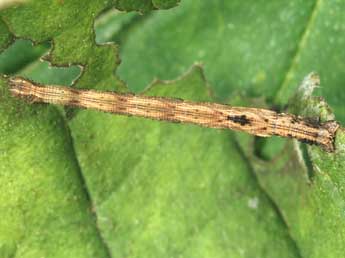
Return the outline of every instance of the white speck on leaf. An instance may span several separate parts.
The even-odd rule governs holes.
[[[304,99],[309,98],[316,87],[319,87],[320,83],[320,79],[318,75],[315,73],[313,72],[311,73],[305,77],[302,83],[299,88],[299,91],[303,93],[303,97]]]
[[[257,209],[259,204],[259,199],[256,197],[252,197],[254,198],[250,198],[247,203],[248,207],[252,209]]]

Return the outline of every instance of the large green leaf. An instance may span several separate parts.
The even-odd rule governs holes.
[[[157,3],[157,6],[149,0],[145,1],[138,0],[126,1],[87,1],[82,3],[79,1],[51,1],[48,5],[46,1],[36,0],[23,5],[2,11],[2,17],[16,37],[29,38],[36,43],[50,40],[53,45],[52,51],[46,57],[53,65],[58,66],[83,65],[83,72],[78,82],[78,86],[83,87],[112,88],[123,89],[123,84],[114,74],[119,62],[115,45],[111,44],[100,46],[95,44],[93,26],[95,17],[101,12],[110,8],[114,3],[119,9],[147,11],[159,7],[164,1]],[[175,2],[170,0],[169,5]]]
[[[108,257],[106,245],[102,241],[96,225],[88,195],[82,184],[80,170],[75,155],[69,131],[60,115],[55,108],[41,105],[31,106],[13,99],[9,95],[5,79],[1,77],[0,84],[1,89],[0,101],[1,105],[0,112],[0,192],[0,257]]]
[[[312,71],[318,72],[322,80],[321,92],[334,109],[338,119],[345,122],[345,110],[343,106],[345,99],[345,92],[339,89],[345,82],[344,76],[345,64],[345,37],[341,36],[345,33],[345,6],[343,1],[307,1],[303,0],[281,1],[200,1],[186,0],[181,3],[180,7],[168,12],[159,12],[144,21],[141,25],[134,27],[121,48],[122,64],[119,69],[119,76],[126,81],[132,90],[142,90],[153,78],[172,79],[179,75],[195,62],[200,62],[204,64],[206,76],[214,88],[217,96],[224,101],[236,90],[242,90],[249,96],[263,96],[274,104],[285,104],[289,96],[306,74]]]
[[[184,125],[154,122],[137,118],[125,118],[89,111],[78,113],[70,124],[74,139],[77,156],[99,216],[99,226],[114,255],[137,257],[162,257],[171,256],[194,257],[252,257],[256,255],[264,257],[297,257],[298,253],[289,239],[285,228],[269,200],[260,190],[247,163],[242,157],[236,145],[227,132]],[[156,96],[169,96],[202,101],[209,100],[206,87],[200,69],[196,67],[184,78],[172,83],[155,82],[145,94]],[[271,244],[277,247],[270,248]]]
[[[228,132],[185,125],[161,123],[135,118],[118,117],[91,111],[80,111],[67,123],[55,108],[42,105],[32,106],[9,97],[3,78],[0,107],[1,129],[0,183],[2,191],[0,211],[0,256],[47,257],[124,257],[198,256],[211,257],[341,257],[343,252],[344,228],[342,220],[342,172],[344,165],[342,131],[337,135],[337,154],[326,154],[317,148],[309,149],[310,161],[305,166],[300,146],[289,142],[284,151],[272,161],[261,161],[255,154],[275,151],[280,146],[268,140],[261,151],[253,148],[253,139],[240,134],[236,139]],[[283,105],[305,72],[316,69],[324,77],[322,92],[335,108],[337,116],[343,119],[340,90],[343,50],[340,46],[344,39],[334,33],[345,29],[341,26],[343,6],[337,1],[261,1],[237,2],[184,0],[177,8],[165,11],[148,11],[174,6],[179,1],[140,1],[134,0],[82,2],[66,1],[34,1],[28,5],[7,9],[0,14],[6,23],[0,24],[0,48],[10,44],[12,37],[27,38],[42,44],[31,51],[26,42],[17,40],[11,52],[0,58],[0,70],[12,73],[19,73],[46,83],[67,84],[81,74],[74,87],[127,90],[115,74],[119,61],[115,45],[99,45],[95,44],[94,25],[99,43],[114,40],[121,43],[122,63],[119,74],[133,90],[142,90],[156,77],[170,79],[178,77],[198,61],[204,62],[206,76],[220,100],[233,95],[233,103],[243,101],[238,92],[245,96],[262,96],[261,101]],[[175,96],[193,100],[210,100],[201,68],[195,67],[186,75],[172,82],[156,81],[144,94],[164,96]],[[64,67],[47,70],[46,62],[35,62],[35,58],[49,49],[49,41],[54,48],[46,59],[54,65]],[[128,14],[108,9],[112,6],[124,10],[136,10],[146,15]],[[313,56],[322,51],[326,52],[322,62],[316,64]],[[95,18],[103,11],[108,11],[94,24]],[[20,47],[24,48],[22,59],[17,57]],[[325,32],[329,41],[322,40]]]
[[[83,7],[80,8],[80,1],[53,1],[49,4],[45,1],[33,1],[29,4],[3,11],[2,16],[8,25],[11,31],[15,33],[16,37],[20,37],[29,38],[36,42],[52,41],[53,48],[49,56],[45,57],[54,65],[61,66],[76,65],[80,64],[84,66],[83,73],[79,80],[78,85],[86,87],[97,85],[100,87],[121,87],[122,83],[113,74],[117,66],[118,60],[115,45],[97,46],[94,42],[93,25],[95,17],[103,10],[109,6],[109,3],[102,1],[91,1],[83,2]]]
[[[223,99],[229,96],[234,89],[245,89],[248,94],[261,95],[272,97],[283,80],[285,72],[289,66],[291,57],[298,45],[298,41],[309,18],[310,13],[313,7],[313,1],[294,0],[287,3],[283,1],[242,1],[188,1],[182,1],[179,8],[166,12],[160,12],[153,15],[139,26],[133,29],[121,49],[121,53],[123,61],[119,71],[120,76],[128,83],[131,89],[139,90],[146,86],[155,76],[166,79],[171,79],[176,77],[197,61],[205,64],[205,74],[218,94]],[[138,75],[137,71],[142,71]]]
[[[336,152],[331,154],[325,152],[316,147],[309,147],[305,150],[296,142],[286,142],[283,150],[271,160],[263,160],[256,156],[253,150],[250,137],[242,136],[240,141],[245,151],[247,158],[250,159],[260,183],[277,205],[289,228],[291,235],[296,242],[303,257],[342,257],[345,251],[344,242],[345,237],[344,204],[345,196],[344,192],[345,150],[344,145],[345,139],[344,128],[338,130],[335,144]],[[296,101],[299,113],[307,115],[313,113],[326,121],[333,117],[326,103],[318,98],[305,97],[297,96]]]
[[[254,157],[250,157],[254,166],[260,182],[263,187],[270,195],[279,208],[283,215],[284,219],[287,223],[292,236],[301,251],[302,257],[342,257],[345,251],[344,244],[345,233],[344,212],[344,189],[343,191],[345,166],[344,163],[345,156],[344,143],[345,137],[343,131],[338,131],[336,146],[338,152],[334,155],[325,153],[317,149],[309,149],[310,161],[313,164],[308,168],[303,161],[300,153],[296,150],[297,146],[290,143],[286,145],[284,152],[271,162],[261,160]]]

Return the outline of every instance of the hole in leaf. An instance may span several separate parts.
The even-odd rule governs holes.
[[[24,68],[24,67],[37,60],[48,51],[50,47],[50,43],[45,43],[34,46],[31,41],[18,39],[0,55],[0,73],[7,74],[9,75],[14,74]]]
[[[52,67],[48,61],[43,61],[39,58],[48,53],[51,46],[48,42],[36,45],[33,45],[31,41],[18,39],[10,47],[0,54],[0,73],[11,75],[19,75],[43,84],[48,84],[71,85],[74,80],[80,75],[81,70],[79,66],[61,67]]]

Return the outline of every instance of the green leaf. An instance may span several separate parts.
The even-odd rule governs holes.
[[[0,41],[0,51],[4,50],[10,43],[12,39],[12,36],[8,30],[6,26],[2,20],[0,20],[0,36],[1,34]]]
[[[344,61],[345,55],[345,51],[344,47],[345,41],[345,37],[343,37],[345,30],[345,18],[343,14],[345,10],[345,6],[343,2],[339,1],[316,1],[308,22],[305,27],[305,29],[289,69],[276,97],[276,101],[280,103],[286,103],[286,96],[292,94],[303,77],[311,71],[315,71],[320,75],[321,81],[321,87],[317,94],[324,97],[331,106],[338,120],[345,122],[345,111],[344,107],[345,93],[342,89],[342,85],[344,85],[344,79],[342,75],[345,69],[345,65]]]
[[[47,105],[29,105],[8,96],[6,80],[2,78],[0,98],[0,204],[0,257],[124,257],[201,256],[212,257],[341,257],[344,252],[343,208],[344,132],[340,131],[337,137],[337,153],[325,154],[316,147],[304,152],[300,145],[290,142],[254,141],[252,137],[205,128],[122,117],[91,111],[80,111],[69,121],[65,121],[64,114]],[[14,45],[0,63],[0,68],[12,73],[18,73],[45,83],[69,84],[74,80],[74,87],[127,91],[126,81],[132,90],[142,91],[154,78],[175,79],[197,62],[203,62],[207,79],[215,90],[218,100],[233,97],[231,103],[243,102],[243,97],[261,97],[261,103],[282,105],[287,102],[299,80],[312,70],[322,71],[322,92],[335,108],[336,116],[344,121],[341,103],[343,97],[340,92],[343,50],[341,33],[344,7],[338,2],[292,0],[288,2],[202,1],[183,0],[177,8],[166,11],[151,11],[175,6],[179,1],[161,0],[78,1],[70,0],[50,2],[39,0],[24,6],[13,7],[0,13],[5,23],[0,23],[0,49],[5,48],[14,37],[29,39],[40,45],[32,50],[24,47],[23,58],[15,57],[21,48]],[[207,92],[207,82],[200,67],[196,66],[184,76],[174,81],[155,81],[144,94],[159,96],[172,96],[201,101],[211,100]],[[123,63],[119,68],[119,77],[115,73],[119,63],[118,47],[112,44],[98,45],[95,41],[96,30],[98,42],[119,41]],[[47,42],[54,46],[43,62],[32,62],[48,48]],[[118,10],[136,10],[146,15],[127,14]],[[315,109],[315,100],[307,104]],[[49,61],[55,68],[47,70]],[[266,161],[259,159],[257,153],[265,157]],[[104,14],[95,22],[100,13]]]
[[[69,133],[64,120],[54,107],[39,105],[31,106],[13,99],[9,94],[5,79],[1,78],[0,83],[0,101],[1,105],[0,112],[0,204],[0,257],[108,257],[107,249],[102,240],[97,228],[88,196],[80,180],[81,176]]]
[[[113,0],[112,2],[116,5],[119,10],[125,10],[130,11],[135,10],[143,12],[146,12],[153,9],[154,7],[151,0],[117,0],[119,1]]]
[[[344,248],[343,244],[345,236],[344,212],[344,177],[343,173],[345,169],[344,161],[345,157],[344,143],[345,139],[344,131],[340,130],[337,135],[336,146],[337,150],[335,154],[327,154],[317,148],[308,149],[309,164],[303,161],[303,154],[297,145],[289,142],[284,146],[284,151],[273,160],[269,161],[265,161],[257,157],[246,148],[248,154],[247,158],[251,160],[260,183],[272,198],[277,205],[283,216],[289,228],[291,235],[296,242],[299,249],[303,257],[341,257],[344,252]]]
[[[319,91],[331,105],[338,119],[345,122],[345,110],[343,106],[345,99],[345,91],[339,90],[345,81],[342,75],[345,68],[345,37],[341,36],[345,33],[345,8],[342,1],[305,1],[301,0],[285,1],[197,1],[187,0],[181,2],[180,6],[166,13],[162,12],[156,13],[134,28],[122,43],[121,50],[122,63],[119,69],[119,76],[126,81],[132,90],[140,91],[154,78],[173,79],[182,73],[196,61],[204,64],[206,77],[214,88],[217,97],[222,100],[227,99],[239,90],[244,91],[247,96],[258,97],[264,96],[272,104],[285,104],[291,94],[306,74],[315,71],[321,76],[323,86]]]
[[[136,10],[142,12],[146,12],[155,9],[166,9],[171,8],[177,5],[180,1],[181,0],[121,0],[115,1],[113,0],[114,3],[116,7],[120,10],[124,10],[129,11]]]
[[[266,4],[266,1],[244,1],[240,3],[236,1],[187,1],[181,1],[180,7],[166,12],[159,12],[144,21],[142,25],[133,29],[121,48],[121,54],[123,61],[119,71],[120,76],[128,82],[131,89],[139,90],[146,86],[154,77],[166,79],[173,79],[183,72],[195,62],[204,62],[206,76],[222,99],[228,97],[234,89],[243,88],[249,93],[269,97],[274,95],[290,62],[291,56],[298,44],[298,40],[303,30],[302,24],[306,23],[313,5],[312,1],[292,1],[288,3],[282,1]]]
[[[164,257],[169,256],[198,257],[202,256],[209,257],[251,257],[255,256],[270,257],[299,257],[294,245],[289,239],[287,232],[269,200],[260,190],[246,162],[228,133],[194,126],[154,122],[138,118],[126,118],[90,111],[82,111],[74,118],[70,125],[75,143],[76,152],[99,217],[99,226],[112,252],[120,257],[126,256],[137,257]],[[157,96],[168,96],[203,101],[209,100],[203,77],[200,68],[196,67],[181,80],[166,83],[159,81],[155,82],[145,94]],[[272,244],[277,248],[269,248]]]
[[[241,142],[246,154],[252,165],[260,183],[276,204],[288,226],[290,234],[295,241],[303,257],[341,257],[344,252],[343,244],[345,237],[344,208],[345,193],[343,187],[345,180],[344,174],[345,168],[345,132],[343,128],[338,130],[335,145],[336,153],[326,153],[317,147],[301,148],[300,144],[295,141],[285,142],[284,148],[281,153],[277,152],[271,160],[263,160],[256,156],[251,146],[249,137],[242,136]],[[333,115],[326,103],[318,98],[308,96],[309,89],[303,88],[307,91],[303,94],[302,86],[293,100],[300,114],[318,116],[325,120],[330,120]]]
[[[179,0],[152,0],[153,5],[158,9],[167,9],[173,7],[181,1]]]
[[[12,31],[18,37],[30,38],[33,42],[43,42],[51,39],[54,48],[46,58],[55,66],[84,65],[84,71],[77,84],[81,87],[88,87],[123,88],[123,83],[112,73],[117,69],[118,61],[115,45],[97,46],[94,41],[93,27],[94,19],[102,10],[109,7],[109,3],[102,1],[93,1],[83,3],[83,8],[80,8],[80,1],[53,1],[48,6],[46,1],[33,1],[28,4],[20,7],[10,9],[3,11],[2,16]],[[38,10],[46,10],[43,12]]]

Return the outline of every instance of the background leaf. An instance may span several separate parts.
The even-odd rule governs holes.
[[[331,154],[325,152],[316,147],[301,148],[300,144],[295,141],[285,142],[284,149],[271,160],[263,160],[254,155],[250,137],[243,135],[240,140],[242,146],[255,171],[260,184],[277,204],[288,226],[292,237],[295,241],[303,257],[339,257],[344,253],[343,241],[345,236],[343,215],[344,203],[344,177],[343,172],[345,168],[344,159],[344,129],[337,131],[336,152]],[[329,108],[323,101],[318,98],[298,99],[299,113],[305,115],[311,112],[317,113],[322,119],[329,120],[330,113]]]
[[[0,36],[1,34],[0,43],[0,50],[3,50],[10,44],[12,37],[8,30],[7,29],[5,24],[0,19]]]
[[[256,255],[267,257],[299,257],[293,243],[289,239],[283,223],[269,200],[259,189],[249,167],[228,133],[194,126],[154,122],[137,118],[131,119],[86,111],[78,114],[72,121],[70,125],[75,143],[76,152],[88,186],[98,212],[100,228],[113,253],[119,256],[146,257],[178,256],[189,257],[223,257],[236,256],[252,257]],[[145,94],[156,96],[169,96],[200,101],[209,100],[200,68],[196,67],[185,78],[169,83],[155,82]],[[273,244],[278,248],[267,248]]]
[[[30,257],[44,256],[61,257],[111,256],[118,257],[204,256],[221,257],[339,257],[344,252],[342,244],[344,237],[342,213],[343,132],[337,135],[337,154],[326,154],[316,148],[306,150],[291,141],[259,140],[243,135],[185,125],[170,124],[115,116],[84,110],[65,120],[63,110],[41,105],[32,106],[10,98],[3,78],[1,96],[1,166],[0,183],[3,190],[1,212],[0,255],[7,257],[17,256]],[[343,121],[342,96],[338,87],[342,82],[343,37],[337,36],[343,31],[342,20],[343,4],[336,1],[283,1],[215,2],[183,0],[174,10],[151,11],[175,6],[179,1],[139,1],[133,0],[80,2],[79,1],[34,1],[28,5],[10,8],[0,13],[4,23],[0,23],[0,48],[4,49],[14,38],[29,38],[38,45],[32,48],[25,40],[19,39],[0,56],[0,72],[21,74],[44,83],[71,84],[76,87],[127,91],[125,84],[132,90],[141,91],[156,77],[163,79],[180,78],[175,81],[155,81],[144,94],[181,97],[192,100],[211,100],[205,87],[207,83],[201,68],[197,66],[184,76],[178,77],[197,62],[204,63],[205,74],[218,100],[226,101],[230,96],[232,104],[284,106],[300,80],[312,70],[319,71],[322,79],[321,92],[334,107],[337,118]],[[119,64],[118,49],[123,61],[116,76],[115,72]],[[120,48],[113,44],[99,45],[110,41],[120,43]],[[140,13],[125,13],[118,10],[136,10]],[[314,109],[320,100],[307,104]],[[44,54],[46,62],[36,60]],[[71,233],[70,243],[64,240]]]
[[[212,85],[218,98],[224,100],[230,97],[235,90],[243,90],[246,95],[254,97],[264,96],[272,105],[286,104],[289,96],[308,72],[315,71],[320,74],[323,85],[319,91],[331,105],[338,119],[345,122],[344,104],[345,92],[338,89],[344,84],[344,50],[345,38],[341,36],[345,30],[344,14],[345,8],[343,1],[306,1],[300,0],[286,1],[186,1],[182,2],[179,7],[168,12],[160,12],[145,20],[141,25],[134,28],[121,47],[122,64],[119,69],[119,76],[126,81],[132,90],[141,90],[154,78],[173,79],[183,72],[195,62],[203,62],[206,76]]]
[[[0,257],[108,257],[107,249],[103,243],[97,228],[88,197],[80,179],[81,176],[69,133],[61,116],[54,107],[49,107],[41,105],[29,106],[10,97],[7,88],[6,80],[2,78],[0,82],[1,90],[0,100],[1,104],[0,115],[0,153],[0,186],[1,190],[0,199]]]

